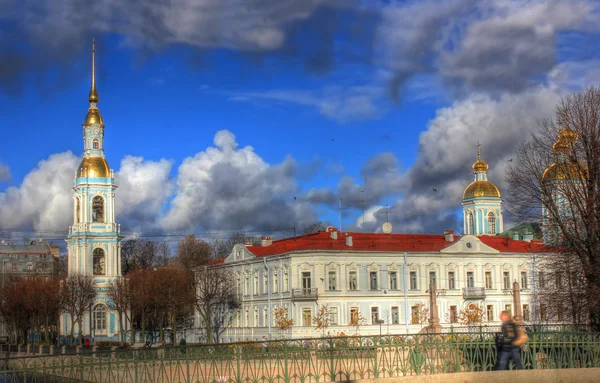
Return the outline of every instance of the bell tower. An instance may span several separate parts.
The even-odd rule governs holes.
[[[66,239],[68,254],[68,275],[81,274],[92,276],[97,290],[97,295],[91,311],[83,320],[82,329],[74,329],[79,336],[93,336],[96,340],[114,335],[119,332],[117,315],[110,310],[110,299],[102,293],[112,282],[121,277],[120,236],[120,227],[115,220],[115,191],[117,187],[114,182],[114,172],[107,163],[104,152],[104,123],[98,107],[99,97],[96,89],[95,66],[95,46],[92,40],[92,75],[90,92],[88,97],[89,107],[82,128],[84,148],[83,157],[74,179],[73,188],[73,225],[69,227],[69,233]],[[61,317],[61,334],[68,334],[70,330],[70,317],[64,313]]]

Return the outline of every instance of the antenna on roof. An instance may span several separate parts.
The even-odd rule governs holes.
[[[344,231],[342,229],[342,198],[340,198],[339,201],[340,217],[340,232]]]
[[[386,205],[386,222],[389,222],[389,205]]]
[[[365,217],[364,200],[364,190],[361,190],[361,198],[362,214],[362,218],[363,232],[364,230]]]

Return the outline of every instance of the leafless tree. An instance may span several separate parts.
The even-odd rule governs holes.
[[[96,294],[94,287],[92,276],[80,274],[72,274],[60,282],[60,311],[69,315],[71,319],[70,337],[72,342],[74,334],[74,327],[77,323],[80,334],[82,331],[82,320],[85,313],[90,310],[95,298]]]
[[[529,140],[519,145],[516,160],[508,170],[507,179],[511,187],[508,207],[517,220],[536,220],[542,224],[545,241],[552,245],[557,257],[563,257],[565,261],[576,260],[570,264],[578,269],[573,272],[583,274],[587,301],[587,320],[595,330],[600,330],[600,88],[590,88],[583,92],[568,96],[557,106],[555,118],[542,121]]]
[[[124,278],[119,278],[109,286],[107,294],[110,299],[109,307],[117,312],[119,323],[121,347],[125,344],[125,337],[124,324],[131,321],[131,303],[133,298],[130,284],[128,279]]]
[[[261,238],[257,236],[253,236],[247,235],[243,232],[236,232],[224,238],[222,237],[214,237],[210,239],[209,243],[211,247],[212,251],[212,259],[222,259],[227,257],[231,252],[233,248],[236,244],[240,244],[251,243],[256,246],[259,246],[261,243]]]
[[[196,308],[205,328],[208,342],[211,343],[218,341],[218,337],[224,330],[229,325],[230,319],[239,306],[236,283],[233,274],[226,270],[208,266],[196,268],[195,278]]]
[[[194,235],[190,235],[180,241],[177,247],[177,253],[176,262],[185,270],[192,272],[196,267],[208,264],[211,260],[212,252],[211,246],[206,242],[200,239],[197,239]]]
[[[122,274],[125,275],[138,269],[150,269],[162,265],[168,264],[169,260],[169,249],[166,243],[160,243],[148,240],[140,239],[130,239],[122,242],[121,246],[122,268]]]
[[[325,222],[319,221],[318,221],[306,226],[303,230],[303,234],[311,234],[325,231],[329,224]]]

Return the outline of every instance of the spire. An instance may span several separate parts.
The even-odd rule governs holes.
[[[483,172],[487,171],[488,167],[488,164],[481,160],[481,149],[480,151],[481,145],[479,141],[477,145],[478,149],[478,159],[472,166],[474,172]]]
[[[99,97],[96,89],[95,72],[95,41],[93,38],[92,43],[92,74],[91,87],[88,99],[90,103],[98,103],[99,99]]]
[[[481,154],[480,149],[481,145],[479,139],[478,141],[478,145],[477,143],[478,151],[478,160],[480,160]]]

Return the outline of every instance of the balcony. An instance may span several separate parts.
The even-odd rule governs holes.
[[[466,287],[468,288],[463,288],[463,299],[485,299],[486,295],[486,293],[485,288],[481,287]]]
[[[318,298],[318,289],[316,288],[302,288],[300,289],[293,289],[292,292],[292,300],[295,301],[316,301]]]

